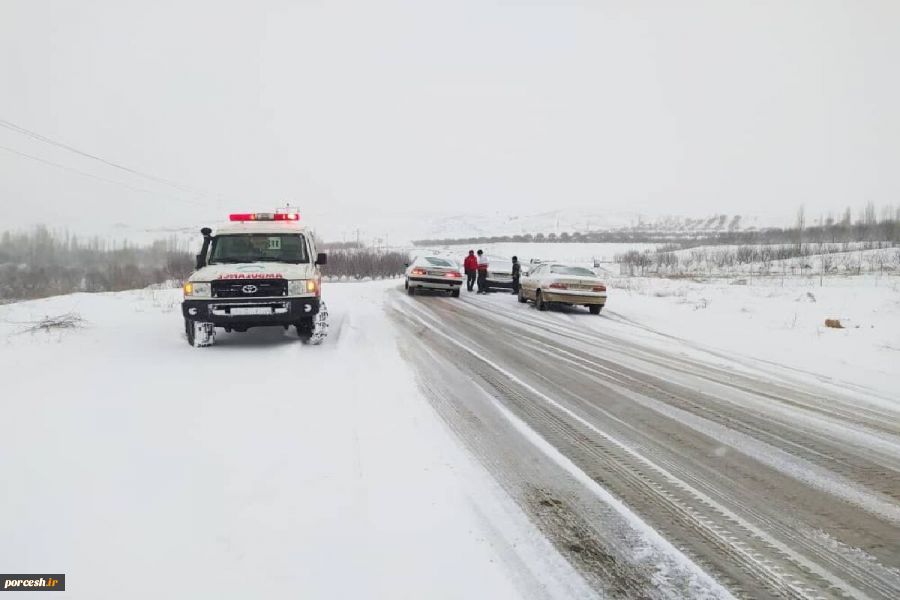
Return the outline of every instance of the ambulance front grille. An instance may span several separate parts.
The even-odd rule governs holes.
[[[251,280],[234,280],[216,281],[212,282],[212,297],[223,298],[279,297],[287,295],[287,281],[283,279],[259,280],[261,279]]]

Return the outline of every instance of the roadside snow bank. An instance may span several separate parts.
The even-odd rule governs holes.
[[[789,368],[797,376],[863,392],[873,393],[885,399],[900,402],[900,289],[900,277],[828,277],[821,288],[818,279],[782,278],[724,278],[705,281],[658,278],[614,278],[609,281],[610,298],[607,310],[611,316],[617,315],[656,331],[731,353],[733,358],[752,358],[760,366],[770,365],[774,369]],[[825,319],[839,319],[844,329],[826,328]]]

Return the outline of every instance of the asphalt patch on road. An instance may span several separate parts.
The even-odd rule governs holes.
[[[592,585],[614,598],[651,598],[657,595],[651,576],[640,569],[617,558],[612,549],[605,546],[599,533],[569,505],[546,489],[529,486],[525,491],[524,507],[540,530],[581,574],[592,581]]]

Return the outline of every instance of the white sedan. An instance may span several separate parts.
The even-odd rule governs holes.
[[[592,314],[599,314],[606,302],[607,296],[606,286],[596,274],[587,268],[554,263],[542,263],[531,270],[529,274],[521,279],[518,295],[519,302],[524,303],[532,299],[539,310],[547,310],[550,304],[585,305]]]
[[[407,267],[405,274],[405,287],[409,295],[415,295],[418,290],[448,291],[453,297],[459,297],[463,278],[458,265],[454,261],[444,258],[432,256],[421,256],[414,259]]]

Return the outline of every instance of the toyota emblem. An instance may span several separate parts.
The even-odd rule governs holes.
[[[258,291],[258,287],[256,285],[248,284],[249,285],[244,285],[241,289],[243,293],[248,294],[254,294]]]

